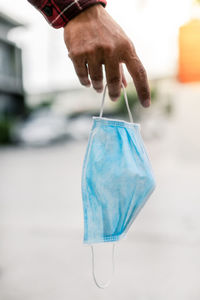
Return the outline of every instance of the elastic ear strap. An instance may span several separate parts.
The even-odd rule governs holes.
[[[113,242],[112,249],[112,272],[110,280],[105,284],[100,284],[97,279],[95,273],[95,258],[93,245],[91,245],[92,259],[92,272],[93,278],[95,283],[98,288],[103,289],[107,288],[110,284],[114,274],[115,265],[114,256],[115,245]]]
[[[123,91],[124,93],[124,97],[128,113],[129,117],[131,123],[133,123],[133,117],[129,106],[128,99],[125,87],[123,83],[122,84]]]
[[[128,99],[125,87],[123,83],[122,84],[123,91],[124,93],[124,97],[128,113],[129,117],[131,123],[133,123],[133,117],[129,106]],[[105,97],[107,88],[107,82],[106,85],[105,85],[103,94],[101,106],[100,111],[100,115],[99,115],[102,119],[104,106],[105,101]]]
[[[104,106],[105,101],[105,97],[107,88],[107,83],[106,83],[104,88],[102,100],[101,105],[100,112],[100,116],[102,119]]]

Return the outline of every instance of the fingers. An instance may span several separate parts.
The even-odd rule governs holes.
[[[87,65],[83,62],[84,61],[80,59],[78,60],[73,60],[74,67],[80,82],[83,85],[89,87],[91,83],[88,77],[89,75],[91,80],[93,88],[98,92],[102,92],[103,90],[103,79],[102,64],[97,62],[97,59],[96,61],[88,60],[88,68]],[[112,62],[107,62],[105,65],[107,82],[110,98],[114,101],[115,101],[120,97],[121,91],[121,84],[122,82],[126,88],[127,84],[124,73],[122,64],[120,64],[117,60],[114,64],[113,60]]]
[[[89,73],[92,83],[92,85],[95,90],[100,93],[103,91],[103,78],[102,65],[96,61],[97,62],[88,62]]]
[[[147,76],[146,72],[140,60],[135,52],[134,48],[132,47],[131,51],[127,54],[127,57],[125,61],[127,68],[130,74],[133,79],[141,104],[145,107],[149,107],[151,102],[150,88],[149,87]]]
[[[127,84],[126,79],[125,77],[122,64],[117,63],[115,64],[116,68],[116,71],[112,62],[112,69],[110,72],[113,74],[109,75],[109,65],[108,63],[106,69],[107,80],[109,93],[111,98],[115,101],[120,95],[121,85],[121,81],[125,86],[126,88]],[[89,74],[92,82],[93,88],[98,92],[102,92],[103,90],[103,78],[102,65],[97,63],[97,59],[96,62],[91,63],[93,62],[90,61],[88,65],[89,70]],[[115,81],[113,87],[113,80],[115,80],[115,77],[119,78],[116,83]],[[110,80],[108,81],[108,76],[110,76]],[[117,89],[117,93],[115,92],[114,94],[115,89]]]
[[[81,84],[87,87],[90,87],[91,84],[89,79],[88,76],[88,69],[85,62],[82,60],[73,60],[74,67],[77,75]]]
[[[103,88],[103,79],[102,64],[98,63],[98,60],[87,59],[88,64],[88,68],[84,60],[80,58],[76,58],[78,59],[72,59],[76,73],[78,77],[81,84],[88,87],[92,84],[91,83],[88,76],[90,76],[90,78],[92,82],[93,88],[98,92],[102,92]]]
[[[127,84],[124,74],[122,64],[122,60],[126,65],[128,70],[133,79],[141,104],[145,107],[150,106],[151,99],[150,94],[150,90],[149,86],[146,72],[141,62],[136,53],[133,44],[131,47],[127,47],[123,57],[119,58],[118,55],[114,55],[114,52],[112,51],[110,56],[109,53],[103,57],[97,53],[96,54],[92,51],[88,52],[87,55],[83,54],[76,55],[72,53],[71,56],[76,72],[80,81],[82,85],[86,86],[90,86],[92,81],[93,88],[98,92],[102,92],[103,88],[103,80],[102,63],[105,64],[106,77],[107,81],[110,98],[115,102],[120,96],[122,82],[126,88]],[[91,83],[89,77],[90,75]],[[88,65],[87,67],[86,62]]]
[[[121,93],[122,75],[119,62],[117,60],[115,61],[110,60],[105,63],[106,76],[109,94],[111,100],[115,101],[119,98]]]

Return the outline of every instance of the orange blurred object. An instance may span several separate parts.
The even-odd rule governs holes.
[[[200,81],[200,19],[194,19],[189,22],[181,27],[179,31],[179,72],[178,77],[181,82],[193,82]]]

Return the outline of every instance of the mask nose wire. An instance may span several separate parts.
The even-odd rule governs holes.
[[[92,258],[92,275],[95,283],[98,288],[103,289],[107,288],[109,286],[114,275],[115,267],[114,253],[115,251],[115,245],[113,242],[112,247],[112,271],[111,276],[107,283],[103,284],[100,284],[97,279],[96,277],[95,270],[95,258],[93,245],[89,245],[91,246]]]
[[[122,84],[123,91],[124,93],[124,97],[128,113],[129,117],[131,123],[133,123],[133,117],[129,106],[128,99],[125,87],[123,83]],[[106,82],[106,86],[105,84],[103,95],[101,104],[100,113],[99,117],[102,118],[103,114],[104,105],[105,101],[105,98],[107,87],[108,86]]]

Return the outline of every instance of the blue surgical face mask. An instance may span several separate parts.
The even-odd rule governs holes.
[[[130,122],[123,121],[104,118],[102,116],[106,89],[105,87],[101,108],[100,117],[94,117],[93,122],[84,162],[82,177],[82,194],[84,213],[84,243],[91,244],[105,242],[115,242],[126,236],[129,228],[153,191],[155,187],[155,183],[151,167],[140,132],[140,125],[133,123],[132,116],[128,104],[128,100],[123,86],[125,100],[129,115]]]

